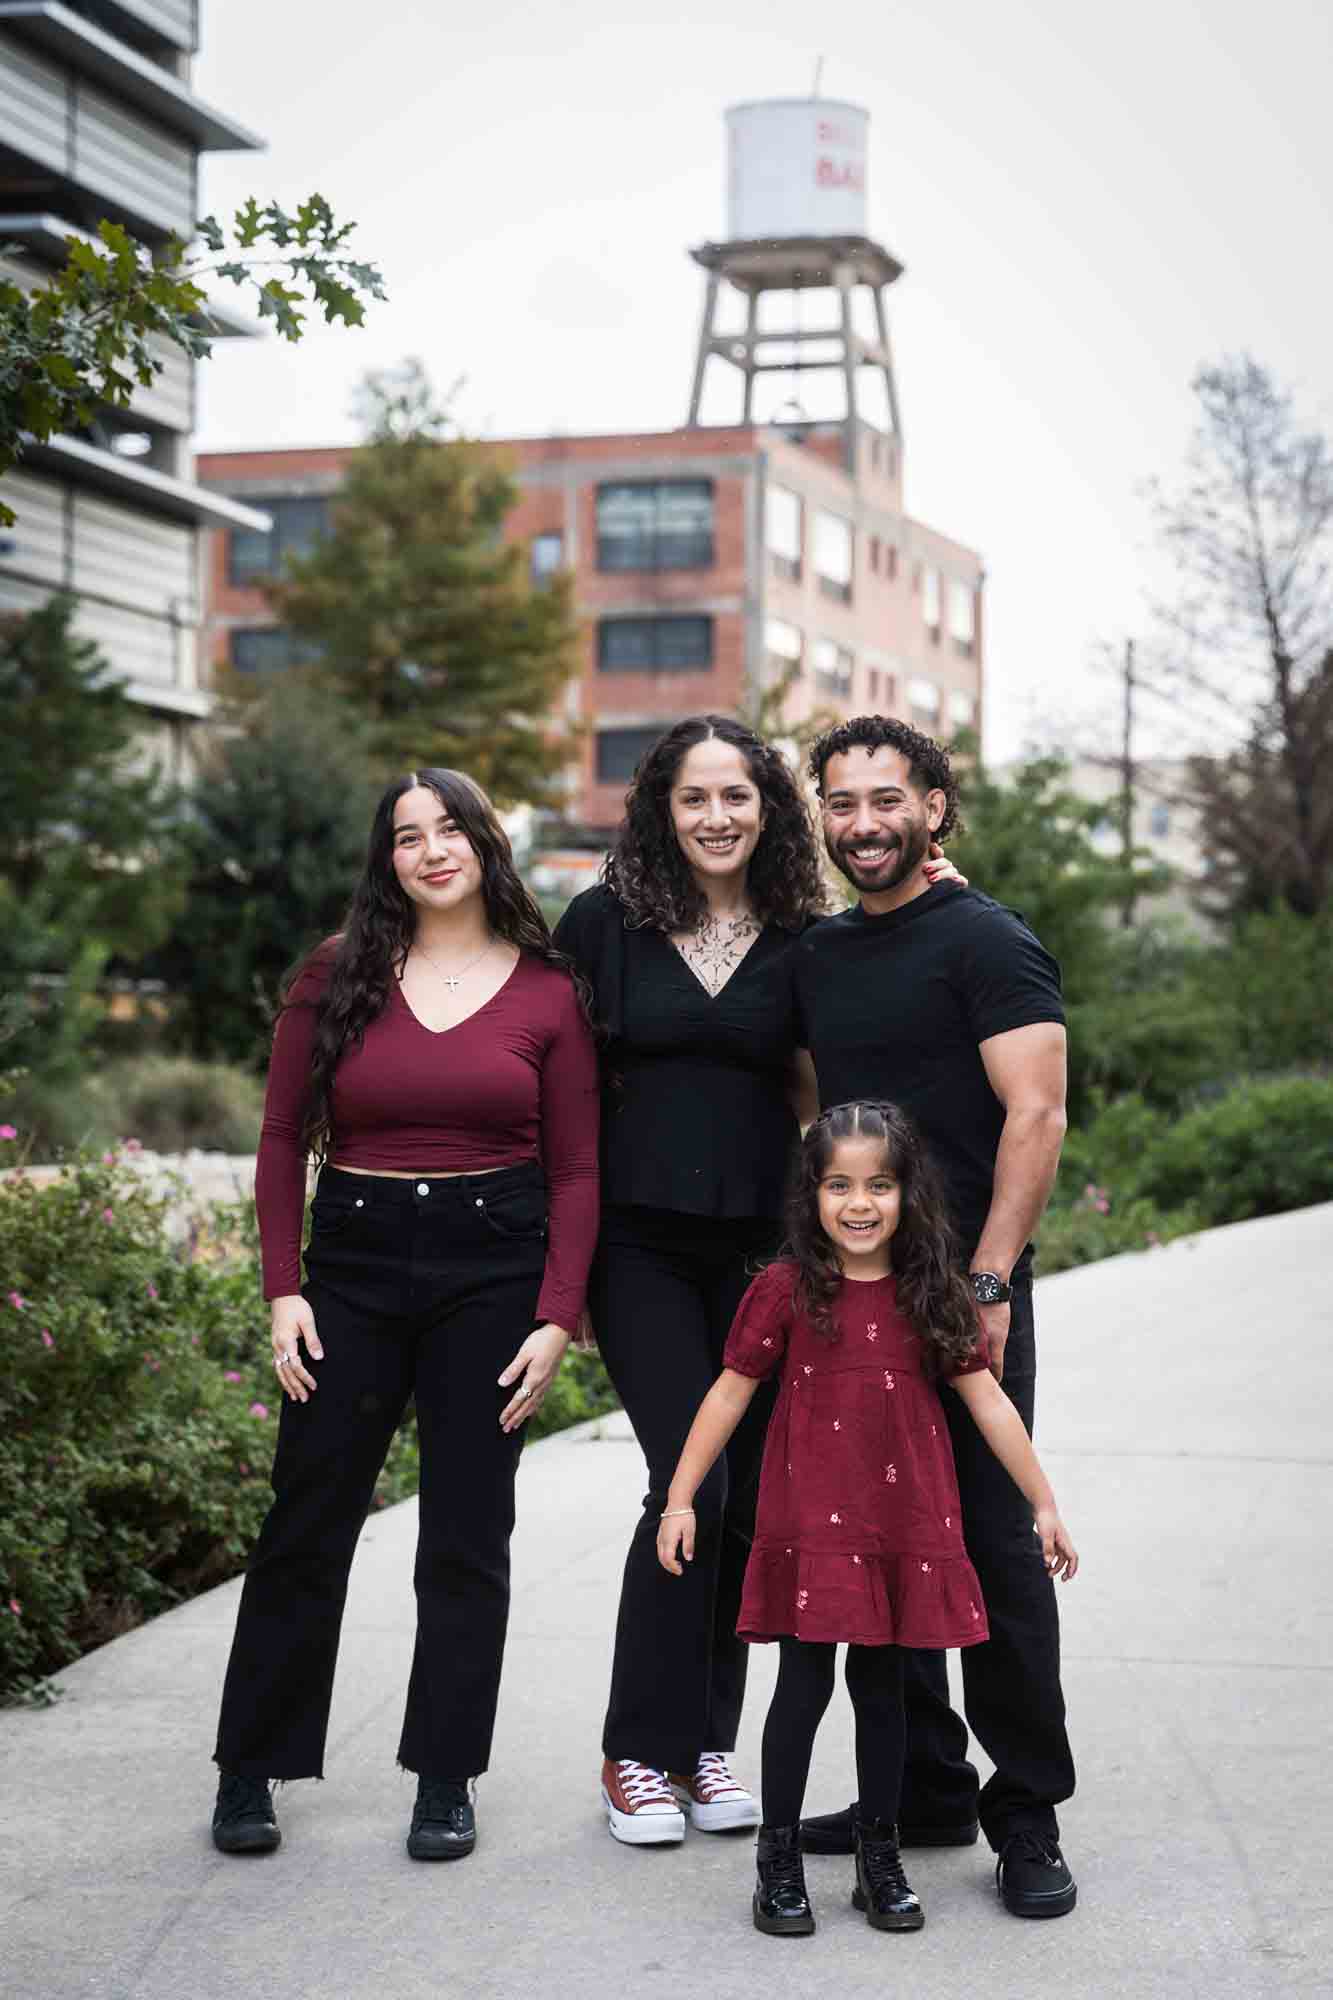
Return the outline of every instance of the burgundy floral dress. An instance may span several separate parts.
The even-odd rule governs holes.
[[[975,1644],[989,1637],[982,1592],[965,1548],[949,1432],[938,1391],[924,1371],[920,1339],[896,1306],[894,1279],[844,1282],[833,1312],[838,1339],[822,1341],[793,1302],[795,1266],[779,1261],[755,1279],[740,1304],[727,1341],[723,1365],[748,1377],[764,1379],[781,1366],[782,1382],[765,1447],[754,1543],[745,1578],[737,1633],[751,1642],[791,1635],[806,1641],[945,1648]],[[962,1374],[988,1366],[981,1336]]]

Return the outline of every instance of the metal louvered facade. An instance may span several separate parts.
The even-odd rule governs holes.
[[[101,219],[115,220],[150,247],[172,233],[190,237],[199,209],[197,187],[200,149],[254,147],[252,135],[192,96],[189,71],[200,27],[197,0],[0,0],[0,277],[27,287],[42,283],[63,255],[65,234],[94,235]],[[160,719],[182,768],[189,725],[209,713],[208,675],[200,673],[201,523],[219,519],[219,500],[195,484],[190,438],[195,412],[194,364],[172,343],[162,342],[162,371],[125,412],[105,408],[81,435],[30,449],[0,489],[18,520],[0,533],[0,615],[30,611],[59,589],[75,596],[77,632],[95,641],[134,698]],[[235,527],[263,528],[266,517],[223,502],[223,514]]]

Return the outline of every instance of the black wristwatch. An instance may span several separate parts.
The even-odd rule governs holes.
[[[984,1307],[1010,1302],[1012,1295],[1011,1286],[994,1272],[982,1270],[969,1272],[969,1276],[976,1303]]]

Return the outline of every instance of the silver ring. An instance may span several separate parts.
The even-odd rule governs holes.
[[[284,1354],[278,1357],[275,1364],[278,1368],[294,1366],[298,1359],[297,1353],[293,1352],[288,1354]]]
[[[526,1384],[521,1385],[517,1393],[520,1398],[527,1398],[532,1392]]]

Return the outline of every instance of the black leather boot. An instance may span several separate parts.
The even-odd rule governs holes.
[[[810,1935],[816,1930],[815,1921],[805,1884],[798,1826],[774,1827],[759,1826],[756,1855],[758,1879],[753,1899],[753,1918],[756,1929],[771,1935]]]
[[[896,1826],[890,1821],[862,1821],[858,1815],[855,1821],[856,1880],[852,1897],[853,1906],[864,1913],[870,1926],[885,1931],[918,1930],[925,1925],[923,1908],[907,1882],[900,1858]]]
[[[407,1852],[414,1859],[432,1861],[466,1857],[476,1845],[476,1825],[473,1799],[474,1789],[470,1780],[434,1779],[421,1775],[407,1843]]]

